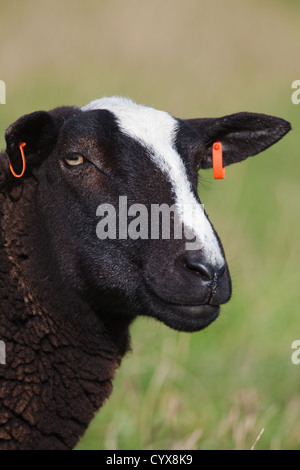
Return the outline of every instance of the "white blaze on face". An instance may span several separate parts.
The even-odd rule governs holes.
[[[116,117],[122,132],[133,138],[147,148],[152,160],[169,180],[172,186],[179,215],[184,226],[189,228],[196,237],[206,259],[215,269],[220,268],[225,262],[217,239],[210,223],[204,212],[202,205],[198,202],[193,193],[184,164],[174,145],[178,124],[172,116],[165,112],[137,104],[126,98],[113,97],[96,100],[83,107],[82,111],[87,111],[99,109],[105,109],[113,113]],[[185,210],[188,208],[193,210]]]

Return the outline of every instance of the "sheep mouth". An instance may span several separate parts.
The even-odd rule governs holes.
[[[153,317],[175,330],[188,332],[199,331],[205,328],[215,321],[219,315],[221,306],[204,303],[182,303],[170,301],[165,299],[160,296],[144,282],[144,286],[141,292],[142,302],[146,308],[143,312],[143,315]]]

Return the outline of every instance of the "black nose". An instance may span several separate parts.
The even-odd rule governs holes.
[[[209,281],[219,279],[222,277],[226,268],[226,263],[223,264],[223,266],[217,268],[204,262],[202,257],[200,256],[198,252],[193,252],[191,251],[186,253],[185,260],[185,266],[191,271],[195,274],[199,275],[205,280]]]

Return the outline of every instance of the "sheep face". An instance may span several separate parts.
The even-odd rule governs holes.
[[[178,330],[191,331],[200,330],[217,318],[221,306],[231,298],[231,281],[222,246],[218,237],[204,211],[197,193],[198,170],[211,167],[212,142],[222,141],[225,166],[240,161],[263,150],[281,138],[291,128],[287,122],[275,117],[248,113],[241,113],[221,118],[184,120],[176,119],[166,113],[138,105],[128,100],[112,98],[97,100],[83,108],[58,108],[49,112],[38,112],[21,118],[6,131],[7,153],[14,167],[18,169],[18,144],[24,140],[27,167],[22,184],[27,184],[33,176],[36,183],[35,204],[51,245],[51,254],[56,260],[65,282],[87,301],[102,315],[133,318],[137,315],[151,316]]]

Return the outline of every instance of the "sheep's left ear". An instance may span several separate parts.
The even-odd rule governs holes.
[[[280,118],[263,114],[242,112],[218,118],[191,119],[183,121],[198,131],[201,137],[201,143],[206,147],[206,153],[201,163],[202,168],[212,168],[212,146],[214,142],[221,142],[223,150],[223,164],[224,166],[244,160],[248,157],[263,151],[281,139],[291,128],[290,123]]]
[[[5,133],[5,137],[7,145],[6,152],[15,171],[18,173],[22,170],[22,161],[19,146],[21,142],[25,142],[27,144],[24,148],[26,163],[26,170],[30,169],[42,162],[45,157],[49,154],[55,144],[58,132],[53,117],[47,111],[37,111],[23,116],[7,128]]]

